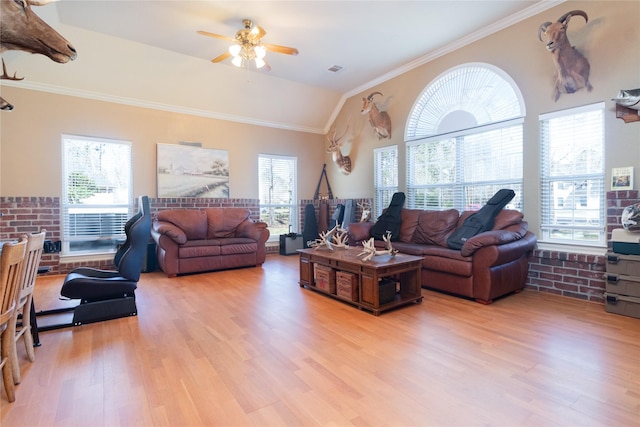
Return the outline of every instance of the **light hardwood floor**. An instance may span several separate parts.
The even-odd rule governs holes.
[[[22,383],[16,389],[16,402],[9,404],[3,391],[0,395],[2,427],[19,426],[519,426],[640,426],[640,320],[606,313],[602,305],[529,291],[509,296],[486,306],[459,298],[424,290],[425,301],[376,316],[298,286],[297,256],[269,255],[263,267],[203,274],[168,279],[160,272],[144,274],[137,290],[138,316],[42,333],[35,363],[29,363],[21,348]],[[38,278],[35,295],[38,310],[55,307],[62,277]]]

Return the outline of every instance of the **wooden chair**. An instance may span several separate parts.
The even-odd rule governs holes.
[[[27,238],[26,251],[23,266],[22,279],[20,284],[16,293],[16,306],[13,317],[8,326],[15,338],[8,353],[12,360],[12,371],[14,384],[19,384],[21,380],[20,368],[17,351],[17,344],[21,337],[23,339],[28,358],[32,363],[35,359],[33,336],[31,332],[31,306],[33,298],[33,293],[39,266],[41,260],[45,238],[46,230],[44,230],[39,233],[30,234]],[[22,317],[21,326],[17,330],[18,318],[21,313]]]
[[[18,243],[5,243],[2,247],[2,252],[0,256],[0,364],[6,394],[9,402],[15,401],[15,387],[12,372],[11,360],[8,349],[12,348],[10,343],[15,342],[14,335],[10,333],[8,326],[13,316],[16,305],[16,293],[20,283],[22,272],[22,266],[26,251],[26,241],[22,236]]]

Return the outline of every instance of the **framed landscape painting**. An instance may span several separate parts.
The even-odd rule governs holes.
[[[188,145],[166,144],[157,144],[157,185],[159,198],[183,197],[206,198],[229,198],[229,171],[228,152],[224,150],[209,149]]]

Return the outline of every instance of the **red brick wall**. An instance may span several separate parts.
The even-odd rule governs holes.
[[[605,270],[605,261],[604,256],[578,254],[565,252],[535,250],[530,257],[530,272],[527,284],[528,288],[543,292],[549,292],[580,299],[602,302],[605,285],[602,275]],[[60,198],[46,197],[0,197],[0,241],[15,239],[22,234],[47,229],[47,239],[54,241],[60,240]],[[150,199],[152,214],[164,209],[218,207],[244,207],[251,210],[253,219],[259,219],[259,201],[255,199],[220,199],[166,198],[161,199]],[[639,201],[639,191],[607,191],[607,237],[609,241],[612,229],[621,227],[621,215],[623,208]],[[114,268],[110,260],[102,261],[60,264],[59,254],[43,254],[42,265],[51,266],[51,274],[63,274],[80,265],[108,269]],[[314,205],[318,219],[319,200],[301,200],[299,205],[300,213],[300,230],[304,230],[304,207],[310,203]],[[330,206],[330,218],[338,203],[346,203],[344,199],[332,199],[327,201]],[[361,208],[357,207],[356,220],[360,220]],[[357,199],[356,202],[366,202],[371,203],[371,199]],[[277,252],[277,246],[270,248],[270,252]]]
[[[535,250],[530,257],[530,271],[526,287],[532,289],[590,301],[604,302],[605,281],[602,277],[606,269],[605,256],[576,254],[564,252]],[[606,193],[607,211],[607,241],[610,241],[612,229],[621,228],[621,214],[624,208],[639,201],[639,191],[611,191]]]
[[[46,240],[61,241],[60,216],[60,199],[56,197],[0,197],[0,241],[17,239],[24,233],[36,232],[42,229],[47,229]],[[196,198],[164,198],[156,199],[150,198],[150,203],[152,215],[161,210],[167,209],[221,207],[242,207],[250,210],[252,219],[259,220],[259,200],[255,199]],[[65,274],[77,267],[86,266],[103,269],[113,269],[114,265],[111,260],[68,262],[61,263],[58,253],[52,254],[43,254],[41,265],[50,267],[50,274]]]

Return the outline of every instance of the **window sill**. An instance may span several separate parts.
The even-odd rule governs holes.
[[[100,254],[93,254],[71,255],[60,255],[60,264],[79,263],[96,261],[113,260],[114,253],[104,253]]]
[[[596,246],[574,245],[556,243],[542,242],[538,241],[537,246],[537,250],[549,251],[553,251],[571,253],[593,255],[604,256],[608,250],[606,246]]]

